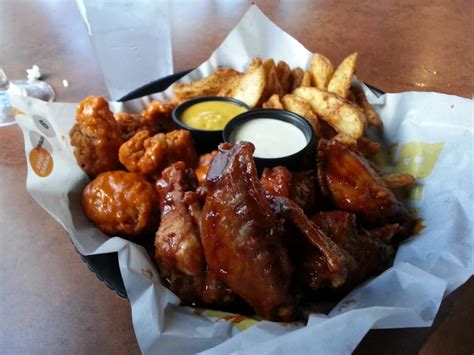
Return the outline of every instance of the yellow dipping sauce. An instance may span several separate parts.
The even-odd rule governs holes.
[[[247,111],[246,108],[224,101],[204,101],[195,104],[185,109],[180,117],[181,122],[192,128],[203,130],[222,130],[229,121],[240,113]]]

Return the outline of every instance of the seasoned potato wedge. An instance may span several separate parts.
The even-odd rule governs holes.
[[[265,72],[265,86],[264,91],[260,100],[260,104],[268,100],[273,94],[282,95],[282,90],[277,74],[277,69],[275,63],[273,59],[267,59],[262,64],[264,68]],[[259,106],[261,105],[256,105]]]
[[[189,83],[178,83],[173,85],[173,91],[178,102],[196,97],[217,95],[219,92],[225,85],[241,75],[238,71],[230,68],[219,68],[208,76],[200,80]]]
[[[388,173],[388,174],[381,175],[383,179],[391,189],[401,188],[407,186],[412,185],[416,183],[416,179],[411,175],[406,173]]]
[[[310,67],[311,69],[312,79],[315,86],[319,89],[326,90],[329,82],[333,75],[334,71],[334,67],[328,58],[321,54],[315,53],[312,58]]]
[[[342,97],[346,98],[348,95],[353,74],[355,73],[357,61],[358,53],[353,53],[345,58],[338,67],[334,73],[328,85],[327,90],[336,94]]]
[[[368,120],[369,125],[373,125],[378,127],[382,126],[382,122],[380,118],[368,101],[363,90],[359,87],[351,86],[351,92],[355,99],[355,101],[361,108]]]
[[[264,91],[266,83],[266,74],[261,60],[255,57],[242,77],[236,81],[235,85],[231,88],[230,93],[226,96],[232,97],[245,103],[251,108],[255,107],[260,100]]]
[[[357,140],[357,149],[368,159],[375,157],[375,156],[380,150],[380,144],[365,137],[362,137]]]
[[[293,93],[294,94],[308,101],[312,108],[317,114],[320,117],[335,129],[338,134],[344,134],[356,140],[362,136],[364,127],[365,118],[361,110],[346,100],[332,93],[312,87],[308,88],[296,88]]]
[[[276,68],[277,75],[282,91],[281,95],[285,95],[286,94],[290,91],[292,82],[291,81],[291,75],[292,73],[290,68],[288,64],[284,61],[279,61]]]
[[[294,68],[291,73],[291,91],[299,87],[303,79],[304,74],[304,70],[299,67],[295,68]]]
[[[310,71],[304,71],[304,72],[301,83],[300,83],[299,87],[311,87],[311,75]]]
[[[284,108],[281,101],[280,102],[280,98],[278,94],[273,94],[267,101],[263,103],[262,107],[264,108],[273,109],[282,109]]]
[[[282,97],[282,101],[284,109],[295,113],[303,117],[310,123],[313,128],[314,132],[319,136],[319,132],[320,130],[317,116],[312,109],[310,104],[302,98],[292,94],[288,94]]]

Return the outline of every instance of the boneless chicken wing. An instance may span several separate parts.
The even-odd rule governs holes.
[[[122,112],[115,113],[115,118],[121,129],[123,140],[128,140],[138,132],[144,130],[150,131],[150,136],[160,132],[166,132],[178,128],[173,122],[171,118],[171,113],[175,106],[175,104],[170,102],[163,103],[159,101],[152,101],[148,107],[140,114],[133,114]]]
[[[401,228],[401,235],[405,237],[409,235],[413,227],[414,221],[406,209],[382,179],[361,154],[335,140],[328,141],[320,140],[318,151],[318,177],[323,194],[328,197],[334,206],[338,209],[354,213],[362,224],[371,228],[379,227],[390,224],[398,223]]]
[[[183,161],[189,167],[193,167],[197,159],[197,155],[195,151],[191,133],[186,130],[177,130],[166,133],[159,133],[153,136],[146,130],[138,132],[121,146],[119,150],[119,157],[120,161],[129,171],[143,174],[149,176],[159,175],[162,169],[169,165],[178,161]]]
[[[215,305],[223,305],[232,303],[235,297],[230,289],[208,272],[200,237],[200,229],[202,209],[201,204],[201,196],[193,191],[196,185],[196,179],[192,169],[186,169],[184,162],[177,162],[164,170],[156,185],[161,213],[161,223],[155,237],[155,258],[162,276],[167,279],[170,285],[170,289],[178,295],[185,304]]]
[[[207,175],[207,185],[208,191],[203,211],[202,228],[202,240],[209,269],[213,272],[236,293],[252,306],[258,315],[266,319],[275,320],[291,320],[294,315],[293,300],[289,293],[292,269],[286,250],[283,248],[281,239],[282,227],[272,210],[257,176],[255,164],[252,157],[254,146],[246,141],[231,147],[227,145],[220,145],[218,154],[214,157]]]
[[[71,143],[74,148],[74,152],[77,162],[88,175],[92,178],[103,172],[117,169],[119,165],[118,154],[119,147],[122,143],[121,130],[119,126],[115,120],[107,102],[104,98],[100,97],[89,96],[78,105],[76,112],[76,121],[70,132]]]
[[[157,225],[156,211],[157,211],[157,202],[156,193],[154,187],[141,176],[137,174],[123,171],[112,171],[103,173],[98,176],[87,185],[83,193],[82,200],[83,209],[88,217],[105,233],[112,235],[122,235],[128,237],[133,237],[150,230]]]

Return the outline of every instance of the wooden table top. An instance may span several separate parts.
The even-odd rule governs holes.
[[[132,327],[129,303],[110,290],[89,271],[76,252],[66,233],[26,192],[26,170],[22,134],[17,126],[0,129],[0,307],[0,349],[7,354],[32,353],[140,353]],[[473,96],[474,44],[472,37],[473,4],[468,0],[446,1],[411,0],[407,1],[300,1],[255,1],[272,20],[311,50],[322,52],[336,63],[355,50],[359,52],[358,76],[367,82],[388,92],[413,91],[434,91],[469,97]],[[0,2],[0,65],[11,79],[25,78],[25,70],[37,63],[57,92],[57,101],[77,102],[89,95],[108,95],[84,24],[74,1],[30,0],[7,0]],[[472,279],[445,299],[433,326],[428,328],[370,331],[355,351],[359,354],[379,353],[392,354],[473,353],[474,283]],[[207,58],[237,23],[250,5],[250,1],[173,1],[170,7],[175,71],[196,67]],[[71,84],[65,89],[62,84],[64,78]]]

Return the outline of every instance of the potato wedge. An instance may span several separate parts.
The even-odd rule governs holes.
[[[355,86],[351,86],[351,92],[355,99],[355,101],[362,110],[367,118],[369,125],[373,125],[378,127],[382,126],[382,122],[376,111],[372,107],[368,101],[363,90],[360,88]]]
[[[284,109],[295,113],[305,118],[311,125],[316,135],[319,136],[320,130],[318,119],[317,115],[312,109],[310,104],[305,100],[295,95],[291,94],[286,94],[288,95],[283,96],[282,101]]]
[[[292,82],[291,81],[291,70],[289,66],[286,62],[282,61],[279,61],[276,68],[277,75],[282,91],[281,96],[282,94],[282,96],[286,94],[290,91]]]
[[[280,98],[278,94],[273,94],[267,101],[263,103],[262,107],[264,108],[273,109],[282,109],[284,108],[281,101],[280,102]]]
[[[304,72],[301,83],[300,83],[299,87],[311,87],[311,75],[310,71],[304,71]]]
[[[405,173],[390,173],[382,175],[383,180],[387,183],[388,187],[392,189],[401,188],[407,186],[412,185],[416,183],[416,179],[412,175]]]
[[[338,134],[344,134],[356,140],[362,136],[364,127],[363,123],[365,118],[361,110],[346,100],[332,93],[312,87],[302,87],[294,90],[293,94],[302,98],[309,102],[313,110],[320,117],[335,129]]]
[[[346,98],[348,95],[353,74],[355,73],[357,61],[358,53],[356,52],[350,55],[343,60],[334,73],[328,85],[327,90],[336,94],[342,97]]]
[[[173,91],[177,100],[181,101],[201,96],[208,96],[217,95],[220,90],[229,82],[242,74],[231,68],[220,68],[215,70],[212,74],[200,80],[189,83],[178,83],[173,86]]]
[[[357,146],[357,140],[356,140],[351,136],[348,135],[344,133],[338,133],[333,139],[338,141],[343,144],[350,146]]]
[[[244,74],[242,73],[237,73],[239,74],[235,76],[224,85],[217,94],[216,96],[220,96],[231,97],[233,92],[233,91]]]
[[[290,90],[291,92],[295,89],[299,87],[303,79],[304,74],[304,70],[299,67],[295,68],[294,68],[291,73],[291,86]]]
[[[230,90],[228,97],[232,97],[245,103],[251,108],[255,107],[260,100],[264,91],[266,83],[265,80],[266,76],[264,67],[261,60],[255,57],[244,74],[235,84]]]
[[[326,90],[329,82],[333,75],[334,71],[334,67],[328,58],[321,54],[315,53],[311,61],[310,68],[312,76],[312,80],[315,86],[319,89]]]
[[[273,94],[282,95],[282,89],[278,77],[275,63],[273,59],[268,59],[263,62],[263,66],[265,71],[265,86],[264,91],[260,99],[260,103],[256,105],[259,106],[269,99]]]
[[[365,157],[369,159],[373,158],[380,150],[380,144],[365,137],[360,137],[357,141],[357,148],[364,156]]]

